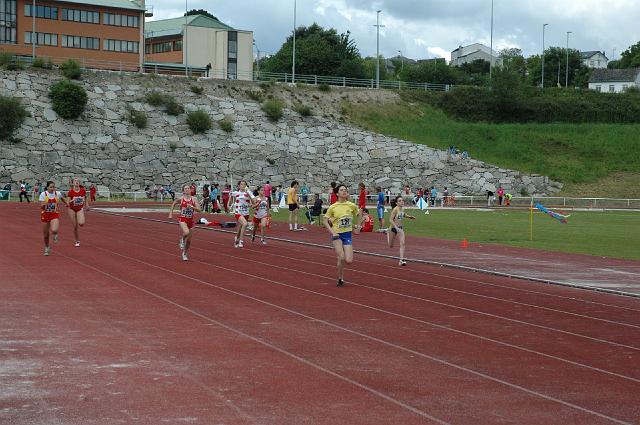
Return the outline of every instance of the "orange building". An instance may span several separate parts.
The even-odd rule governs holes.
[[[89,67],[117,69],[139,69],[144,57],[144,25],[145,13],[144,0],[138,3],[130,0],[57,0],[35,1],[35,12],[33,6],[34,0],[0,0],[0,50],[24,56],[32,56],[32,39],[36,41],[35,57],[47,57],[59,62],[67,58],[78,59]],[[32,36],[34,21],[36,37]]]

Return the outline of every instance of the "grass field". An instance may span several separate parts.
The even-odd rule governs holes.
[[[416,221],[405,220],[408,234],[441,239],[462,241],[465,237],[470,243],[487,243],[591,255],[640,260],[640,212],[572,212],[568,224],[563,224],[541,213],[534,213],[533,241],[529,241],[529,210],[495,210],[491,211],[473,210],[444,210],[432,209],[430,214],[426,215],[419,211],[412,211],[417,217]],[[273,216],[276,221],[287,221],[288,212],[281,211]]]
[[[441,149],[446,149],[452,145],[469,152],[471,157],[492,164],[528,173],[543,174],[566,184],[565,194],[591,193],[589,196],[607,196],[640,197],[640,186],[635,183],[640,175],[640,155],[635,154],[640,150],[640,125],[594,124],[506,124],[470,123],[452,120],[439,110],[425,103],[403,101],[393,104],[347,104],[344,109],[352,123],[368,130]],[[611,185],[612,176],[616,176],[615,183]]]

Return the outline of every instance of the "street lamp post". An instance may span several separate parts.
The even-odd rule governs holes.
[[[403,72],[404,66],[404,58],[401,50],[398,50],[399,55],[400,53],[401,65],[401,72]]]
[[[297,0],[294,0],[294,11],[293,34],[293,49],[292,56],[293,54],[292,61],[292,83],[295,83],[296,67],[296,29],[297,7]]]
[[[380,14],[383,10],[377,10],[377,22],[375,26],[377,27],[377,35],[376,64],[376,88],[379,89],[380,87],[380,66],[379,39],[379,35],[380,27],[384,27],[384,25],[380,25],[379,20]]]
[[[32,31],[31,35],[32,49],[32,64],[34,60],[35,62],[36,54],[36,44],[37,40],[36,29],[36,1],[34,0],[32,2]]]
[[[567,35],[566,54],[566,70],[565,87],[568,87],[569,69],[569,37],[572,33],[571,31],[567,31]]]
[[[253,44],[256,48],[257,52],[257,60],[256,64],[257,70],[257,74],[258,80],[260,77],[260,51],[254,39]]]
[[[546,27],[550,24],[543,24],[542,39],[542,69],[541,84],[541,88],[544,89],[544,73],[545,53],[545,31]]]
[[[188,10],[188,0],[185,0],[185,25],[183,39],[183,45],[185,60],[185,76],[187,77],[189,76],[188,67],[189,67],[188,62],[188,44],[187,40],[188,24],[188,14],[187,16]]]
[[[493,56],[493,37],[494,15],[494,0],[492,0],[491,3],[491,21],[490,42],[490,62],[489,79],[491,83],[492,77],[492,71],[494,59]]]

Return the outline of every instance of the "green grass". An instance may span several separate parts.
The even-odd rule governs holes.
[[[368,130],[441,149],[446,149],[452,145],[469,152],[471,157],[491,164],[524,172],[545,175],[574,187],[587,184],[593,184],[615,173],[640,174],[640,125],[596,124],[505,124],[471,123],[452,120],[441,111],[423,102],[408,102],[402,101],[395,104],[351,104],[346,106],[349,118],[355,124]],[[617,194],[603,193],[593,195],[626,196],[624,183]]]
[[[432,209],[430,214],[426,215],[418,211],[409,211],[417,217],[415,221],[405,219],[405,228],[408,234],[440,239],[462,241],[465,237],[470,243],[495,244],[581,254],[640,260],[640,218],[640,212],[571,212],[568,224],[563,224],[541,213],[534,213],[533,241],[529,241],[529,210],[496,210],[492,211],[470,210],[466,211]],[[288,221],[288,211],[280,211],[273,216],[275,221]],[[300,212],[299,222],[306,223],[306,218]]]

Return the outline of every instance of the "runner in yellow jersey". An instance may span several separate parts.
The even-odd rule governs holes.
[[[324,217],[324,224],[327,229],[332,235],[332,241],[337,257],[338,279],[337,284],[338,288],[344,285],[344,268],[345,264],[352,264],[353,260],[352,232],[359,233],[361,221],[361,212],[355,204],[349,201],[349,193],[347,187],[342,184],[338,184],[334,190],[338,197],[338,201],[331,205],[328,209]],[[354,227],[354,217],[357,221]]]

